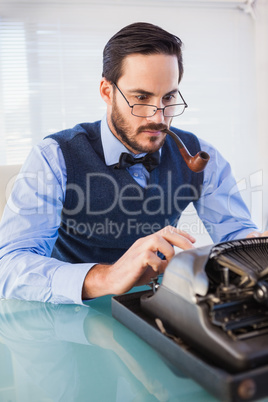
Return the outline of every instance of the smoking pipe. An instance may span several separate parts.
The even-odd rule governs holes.
[[[191,155],[186,147],[177,134],[166,128],[165,132],[171,136],[174,140],[177,145],[182,156],[184,160],[187,165],[192,171],[197,173],[203,171],[205,168],[210,158],[209,154],[203,151],[200,151],[194,156]]]

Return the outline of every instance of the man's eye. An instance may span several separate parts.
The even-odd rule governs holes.
[[[148,99],[149,98],[145,95],[137,95],[136,98],[140,101],[144,101]]]
[[[174,100],[175,98],[175,96],[173,95],[166,95],[163,99],[165,100],[163,101],[169,102]]]

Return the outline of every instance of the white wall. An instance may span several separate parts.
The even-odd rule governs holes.
[[[268,0],[258,0],[254,8],[255,18],[244,10],[246,1],[176,1],[172,0],[144,1],[62,1],[52,2],[2,0],[0,8],[0,80],[2,84],[0,99],[0,164],[11,164],[23,161],[32,145],[49,133],[71,126],[79,122],[100,119],[105,111],[105,107],[98,93],[101,65],[102,49],[109,37],[123,26],[135,21],[145,21],[155,23],[179,36],[184,43],[184,54],[185,74],[180,88],[189,106],[184,115],[174,120],[174,125],[192,131],[215,145],[230,162],[241,187],[242,193],[255,219],[262,227],[267,218],[265,205],[261,203],[267,192],[267,106],[268,80],[267,76],[268,58],[267,36]],[[7,49],[5,34],[11,35],[10,44]],[[18,93],[18,86],[22,83],[22,89]]]
[[[268,229],[268,159],[267,155],[268,147],[268,0],[258,0],[256,5],[255,36],[255,49],[256,71],[255,75],[256,79],[257,93],[257,134],[256,139],[258,151],[258,156],[259,164],[258,168],[262,173],[262,185],[259,186],[259,192],[262,194],[263,202],[262,208],[259,209],[262,216],[263,224],[263,228]]]

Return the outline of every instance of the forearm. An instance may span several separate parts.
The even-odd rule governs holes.
[[[86,300],[110,294],[113,294],[112,284],[109,281],[110,272],[112,268],[112,265],[96,264],[89,270],[85,277],[82,290],[82,300]]]

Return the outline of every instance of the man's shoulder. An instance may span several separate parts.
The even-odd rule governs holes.
[[[72,128],[62,130],[50,135],[45,137],[46,138],[51,138],[55,139],[58,143],[64,142],[68,142],[72,141],[78,137],[83,136],[85,136],[90,139],[97,139],[100,135],[100,126],[101,122],[100,121],[96,121],[96,122],[89,123],[89,122],[77,124]]]

